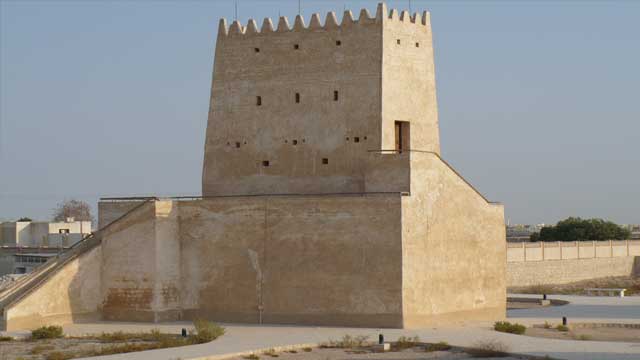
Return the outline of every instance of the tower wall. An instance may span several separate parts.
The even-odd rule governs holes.
[[[260,32],[252,19],[245,28],[235,21],[228,30],[222,19],[217,41],[203,171],[203,192],[204,196],[252,194],[364,192],[364,167],[369,149],[380,149],[382,38],[383,13],[381,5],[375,18],[363,10],[356,21],[348,10],[339,25],[333,12],[328,14],[324,25],[320,24],[319,15],[313,14],[308,27],[299,15],[291,29],[286,18],[281,17],[275,30],[270,19],[265,19]]]
[[[429,12],[418,13],[411,15],[405,11],[398,13],[394,8],[385,20],[383,29],[382,96],[382,149],[395,149],[395,121],[409,122],[410,139],[405,139],[405,148],[440,153],[438,118],[436,95],[434,56]]]

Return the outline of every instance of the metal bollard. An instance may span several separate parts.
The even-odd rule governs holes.
[[[567,318],[568,317],[564,316],[562,318],[562,323],[565,327],[567,324]]]
[[[187,330],[184,328],[182,328],[181,333],[182,337],[187,337]]]
[[[547,294],[543,294],[543,300],[547,300]]]
[[[384,338],[383,334],[379,334],[379,344],[384,344]]]

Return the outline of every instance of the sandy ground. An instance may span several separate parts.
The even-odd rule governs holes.
[[[640,342],[640,328],[608,327],[582,328],[575,328],[565,332],[559,331],[553,328],[546,329],[541,326],[536,326],[532,327],[528,327],[524,335],[551,339],[574,340],[604,341],[627,342]]]
[[[28,341],[6,341],[0,342],[0,360],[42,360],[52,353],[58,352],[63,353],[81,353],[94,350],[99,350],[103,348],[115,345],[122,345],[126,342],[104,342],[99,340],[93,339],[62,338],[60,339],[55,339]],[[142,344],[142,341],[137,342]],[[153,343],[151,342],[143,342],[146,343]]]
[[[511,293],[530,294],[566,294],[585,295],[584,289],[589,288],[626,288],[625,296],[640,296],[640,277],[607,277],[605,278],[587,280],[560,285],[542,285],[522,287],[509,287],[507,291]]]
[[[299,350],[295,353],[286,352],[278,353],[277,360],[362,360],[366,359],[377,360],[427,360],[431,359],[448,360],[471,359],[470,355],[460,351],[445,351],[425,352],[423,348],[417,347],[411,349],[381,353],[344,349],[331,349],[315,348],[310,351]],[[263,354],[256,354],[260,360],[276,360],[271,356]],[[526,359],[527,358],[507,357],[500,357],[504,360]],[[234,357],[229,360],[247,360],[249,357]]]

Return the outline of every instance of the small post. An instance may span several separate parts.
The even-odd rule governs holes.
[[[187,337],[187,332],[186,328],[182,328],[181,332],[181,336],[183,337]]]
[[[383,334],[379,334],[379,344],[382,344],[380,345],[384,344],[384,338]]]
[[[562,318],[562,325],[566,326],[567,324],[567,318],[568,317],[564,316]]]
[[[543,300],[547,300],[547,294],[543,294]]]

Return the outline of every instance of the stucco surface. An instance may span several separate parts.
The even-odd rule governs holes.
[[[520,286],[564,284],[584,280],[607,277],[640,275],[640,256],[627,256],[623,257],[555,260],[516,262],[507,262],[507,286]]]
[[[6,322],[6,330],[29,328],[30,329],[49,324],[63,324],[81,320],[95,320],[100,318],[102,299],[100,285],[100,268],[102,252],[101,247],[98,246],[67,263],[60,271],[54,274],[45,282],[6,310],[4,315]]]
[[[505,317],[505,265],[506,261],[504,215],[502,205],[489,203],[474,190],[457,174],[434,153],[411,152],[411,196],[403,197],[403,301],[406,327],[413,327],[452,321],[489,319],[499,319]]]
[[[391,195],[307,197],[223,198],[179,203],[183,271],[182,278],[185,312],[188,316],[205,315],[221,320],[259,322],[262,314],[263,322],[332,324],[337,325],[365,323],[381,326],[401,326],[401,292],[400,195]]]
[[[127,217],[108,228],[103,236],[102,243],[101,280],[103,301],[103,314],[105,320],[113,320],[154,321],[153,302],[155,286],[154,281],[156,269],[155,243],[156,239],[155,224],[155,203],[149,203],[131,213]]]

